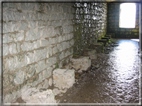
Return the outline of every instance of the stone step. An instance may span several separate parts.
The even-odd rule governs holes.
[[[99,39],[101,40],[97,40],[97,42],[102,42],[104,45],[105,46],[108,41],[106,40],[108,39]]]

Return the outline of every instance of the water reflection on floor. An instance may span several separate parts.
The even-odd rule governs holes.
[[[66,94],[65,93],[61,99],[60,103],[140,103],[140,93],[141,89],[139,85],[140,83],[140,58],[138,55],[138,41],[136,40],[116,40],[117,45],[119,46],[114,47],[112,51],[107,54],[100,54],[103,59],[104,64],[103,65],[99,70],[88,70],[91,71],[86,74],[84,74],[84,76],[79,82],[79,84],[75,84],[72,88],[68,90]]]

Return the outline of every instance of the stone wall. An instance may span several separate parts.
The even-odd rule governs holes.
[[[108,12],[107,16],[108,16],[107,20],[108,18],[107,22],[108,22],[107,27],[107,31],[108,35],[109,33],[113,35],[112,37],[119,38],[139,38],[139,7],[137,2],[137,6],[136,11],[137,11],[136,16],[136,27],[134,28],[119,28],[119,17],[120,9],[119,11],[120,3],[108,3]]]
[[[21,89],[26,85],[38,88],[38,89],[42,88],[46,89],[52,87],[52,71],[56,68],[60,68],[66,63],[67,63],[72,56],[73,52],[73,46],[74,42],[73,37],[73,24],[72,24],[74,9],[72,3],[11,3],[3,2],[2,6],[3,12],[3,64],[2,62],[3,68],[3,91],[4,95],[3,95],[5,103],[14,101],[21,96]]]
[[[2,50],[1,52],[2,47],[1,43],[2,44],[1,40],[0,41],[0,105],[2,101],[1,102],[2,98],[1,100],[2,90],[2,88],[1,90],[2,86],[2,64],[1,60],[2,60],[1,56]],[[0,29],[1,27],[1,9],[0,10]],[[2,40],[2,36],[0,36],[0,40],[1,38]],[[1,28],[0,30],[0,35],[1,33]],[[1,8],[1,4],[0,7]]]
[[[81,55],[85,49],[89,47],[91,45],[97,42],[97,41],[100,37],[105,35],[106,33],[107,16],[107,4],[105,3],[96,3],[98,2],[91,3],[87,3],[84,2],[80,3],[75,3],[74,8],[75,8],[75,12],[74,29],[74,37],[75,41],[74,50],[74,55]]]
[[[139,12],[141,20],[140,18],[140,29],[138,30],[140,30],[139,34],[140,40],[140,45],[141,49],[140,47],[141,57],[142,55],[142,3],[139,4],[140,10],[140,12]]]

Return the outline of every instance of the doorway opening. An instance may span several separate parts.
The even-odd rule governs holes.
[[[123,3],[119,5],[121,6],[120,7],[119,22],[119,27],[122,28],[135,28],[136,18],[136,4],[134,3]]]

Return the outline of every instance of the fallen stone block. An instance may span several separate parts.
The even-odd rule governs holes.
[[[81,72],[82,71],[86,71],[91,65],[91,61],[89,57],[87,56],[88,57],[84,57],[76,58],[77,59],[73,58],[71,60],[71,67],[75,69],[76,70]]]
[[[75,70],[71,69],[55,69],[53,72],[53,82],[54,86],[60,89],[67,89],[71,87],[72,87],[72,86],[75,82]]]
[[[47,90],[40,92],[38,89],[34,88],[27,87],[23,88],[21,92],[22,92],[22,98],[26,103],[26,104],[30,103],[28,104],[33,103],[42,103],[40,104],[45,103],[56,103],[55,96],[52,91],[51,89],[47,89]]]
[[[67,90],[68,89],[61,89],[55,88],[54,87],[53,92],[55,96],[59,94],[65,93]]]

